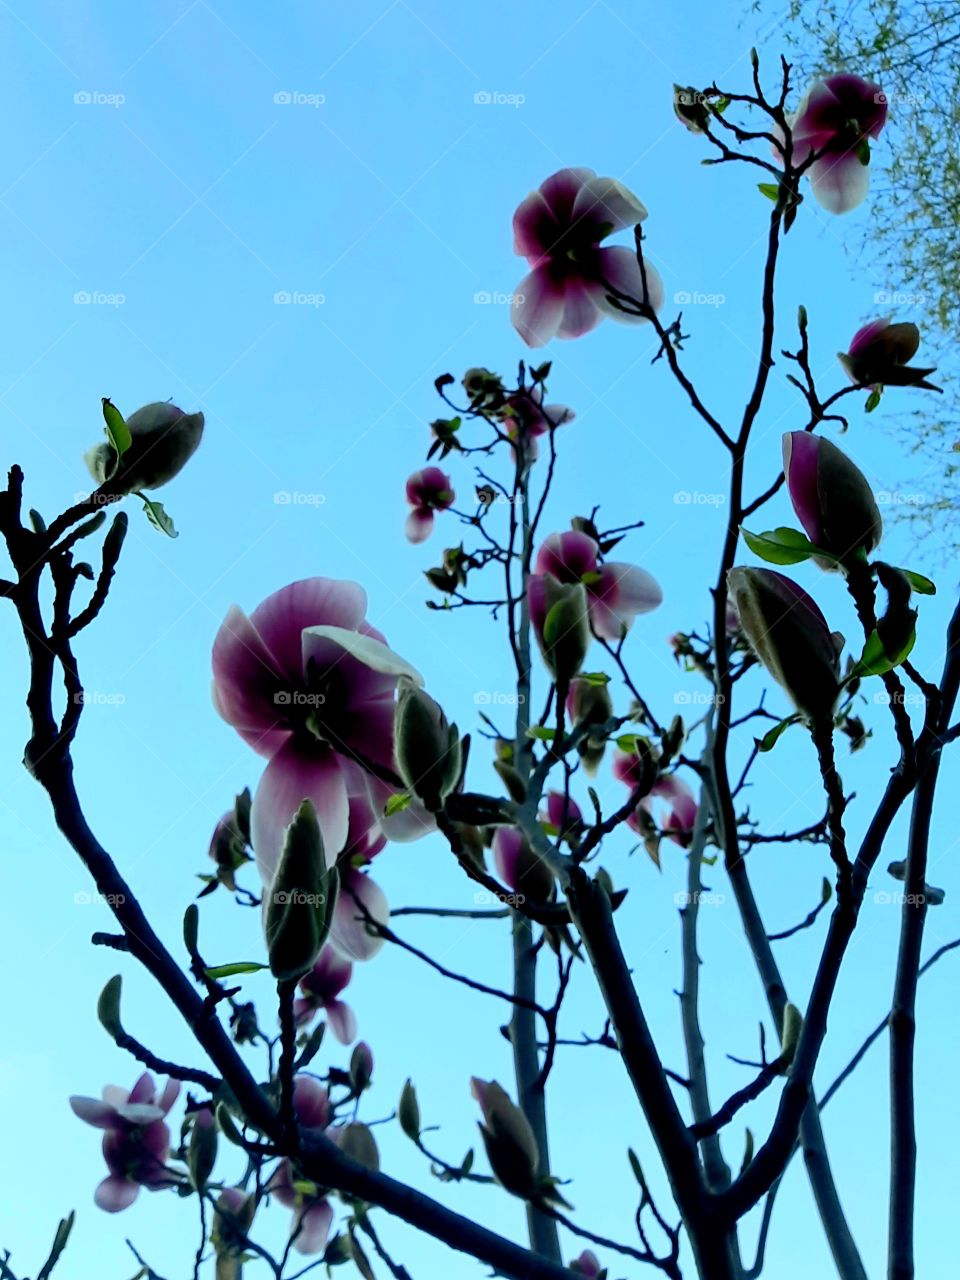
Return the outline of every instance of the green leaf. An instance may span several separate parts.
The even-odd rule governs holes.
[[[797,723],[801,718],[798,714],[794,714],[781,721],[764,735],[762,739],[756,739],[757,748],[761,753],[770,752],[785,731],[793,724]]]
[[[936,585],[932,580],[916,572],[905,569],[898,570],[907,578],[910,583],[913,590],[919,594],[928,595],[936,595]]]
[[[743,528],[741,530],[744,540],[751,551],[767,562],[780,565],[789,565],[802,562],[815,555],[832,560],[837,559],[832,554],[817,547],[799,531],[788,527],[780,527],[760,534],[755,534]]]
[[[865,409],[866,413],[871,413],[880,405],[882,392],[875,388],[871,392],[866,402]]]
[[[863,650],[848,679],[878,675],[882,675],[892,670],[906,659],[912,650],[916,639],[915,628],[900,653],[892,661],[886,653],[877,631],[875,629],[866,642]]]
[[[553,741],[555,734],[555,730],[548,728],[539,726],[535,726],[528,729],[527,734],[528,737],[544,741]]]
[[[102,408],[108,439],[119,457],[129,449],[132,443],[132,437],[125,420],[114,404],[107,398],[102,398]]]
[[[633,734],[624,734],[615,739],[616,746],[622,751],[629,754],[635,753],[637,748],[637,743],[643,735]]]
[[[165,510],[162,503],[147,498],[140,492],[139,495],[144,503],[144,509],[151,525],[171,538],[177,538],[178,534],[171,518]]]
[[[581,672],[577,677],[578,680],[585,682],[593,686],[603,687],[610,683],[610,677],[607,673],[601,672]]]
[[[214,980],[262,971],[269,966],[256,962],[234,962],[205,969],[206,976]]]
[[[833,891],[832,886],[828,878],[824,877],[822,882],[821,901],[823,905],[830,901]]]
[[[412,802],[412,796],[407,792],[396,792],[389,797],[384,808],[384,817],[391,817],[406,810]]]
[[[757,188],[760,193],[775,203],[778,201],[780,189],[779,184],[771,183],[759,183]]]

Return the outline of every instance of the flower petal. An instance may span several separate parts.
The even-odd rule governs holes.
[[[327,1007],[327,1021],[331,1031],[339,1043],[343,1045],[349,1045],[356,1039],[358,1028],[356,1016],[351,1006],[341,1000],[333,1000]]]
[[[623,246],[615,246],[599,250],[597,257],[599,270],[605,280],[621,293],[639,302],[643,295],[643,276],[634,250]],[[644,260],[644,271],[646,276],[648,300],[654,311],[659,312],[664,304],[664,286],[658,271],[648,259]],[[644,318],[626,313],[607,300],[606,292],[601,289],[596,301],[601,310],[612,318],[624,323],[644,323]]]
[[[862,164],[855,150],[840,154],[828,154],[813,163],[809,171],[814,195],[821,207],[834,214],[841,214],[851,211],[861,204],[867,195],[869,184],[869,166]]]
[[[301,636],[306,628],[323,624],[355,631],[363,621],[367,605],[366,593],[358,583],[315,577],[294,582],[272,594],[255,609],[250,620],[261,636],[264,643],[294,687],[300,687],[303,673]]]
[[[413,544],[419,544],[426,540],[433,530],[435,519],[433,510],[426,508],[415,508],[407,517],[404,528],[406,539]]]
[[[294,1229],[296,1233],[292,1247],[299,1253],[305,1255],[320,1253],[325,1249],[333,1219],[333,1210],[328,1200],[322,1199],[315,1202],[302,1212],[295,1221]]]
[[[573,219],[578,222],[587,221],[604,230],[606,234],[639,224],[647,218],[647,210],[640,200],[627,188],[615,179],[595,177],[583,183],[574,201],[572,212]]]
[[[215,638],[212,657],[214,680],[214,704],[219,714],[259,753],[271,756],[289,736],[275,698],[285,682],[275,662],[249,618],[236,605],[231,607]]]
[[[556,335],[564,314],[565,293],[563,279],[547,264],[535,268],[519,283],[511,304],[511,322],[523,341],[533,348],[543,346]]]
[[[102,1181],[98,1186],[95,1193],[94,1200],[98,1207],[107,1212],[114,1213],[119,1212],[128,1207],[135,1201],[139,1193],[139,1186],[128,1179],[118,1175],[111,1175]]]
[[[320,671],[334,666],[344,657],[352,658],[373,672],[395,678],[406,676],[422,687],[424,681],[419,672],[380,641],[357,631],[328,625],[307,627],[302,634],[302,656],[304,664],[313,661]]]
[[[108,1130],[117,1127],[118,1115],[116,1108],[110,1104],[93,1098],[82,1096],[70,1096],[69,1104],[75,1115],[83,1121],[99,1129]]]
[[[350,867],[341,872],[340,892],[337,900],[329,941],[343,956],[356,961],[371,959],[381,948],[385,940],[370,930],[362,907],[374,921],[386,925],[389,920],[389,907],[384,893],[372,878]]]
[[[309,798],[316,809],[328,865],[332,865],[347,841],[349,812],[346,783],[336,754],[328,747],[318,743],[308,749],[292,738],[271,760],[262,776],[254,797],[251,813],[252,842],[260,875],[266,886],[271,883],[278,867],[286,830],[303,801]]]

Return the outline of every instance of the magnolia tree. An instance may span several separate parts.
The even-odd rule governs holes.
[[[24,507],[24,475],[12,467],[0,512],[12,573],[1,590],[18,615],[30,659],[28,769],[49,796],[56,822],[115,914],[117,929],[92,941],[147,969],[196,1037],[195,1063],[181,1065],[126,1029],[119,974],[102,991],[98,1018],[118,1047],[145,1068],[132,1085],[70,1100],[77,1119],[101,1131],[106,1174],[91,1194],[102,1211],[120,1213],[144,1190],[197,1199],[202,1227],[193,1274],[295,1276],[326,1265],[410,1279],[382,1242],[375,1219],[386,1213],[513,1280],[643,1274],[734,1280],[760,1275],[780,1178],[799,1149],[838,1274],[866,1280],[830,1164],[812,1082],[839,976],[893,821],[912,811],[907,856],[891,868],[904,883],[902,929],[888,1024],[892,1076],[889,1276],[914,1275],[914,1012],[926,911],[938,893],[925,883],[931,812],[960,679],[960,610],[952,617],[939,681],[911,665],[919,598],[935,589],[926,578],[877,558],[884,530],[868,480],[823,429],[843,422],[840,401],[874,407],[887,387],[933,390],[931,370],[910,365],[920,338],[915,326],[880,316],[853,336],[833,389],[818,388],[810,367],[806,312],[785,327],[796,406],[783,446],[783,471],[759,494],[744,491],[744,465],[776,353],[776,268],[790,228],[810,199],[837,216],[861,203],[887,106],[879,86],[850,74],[827,77],[795,102],[786,62],[771,93],[752,55],[753,83],[741,92],[676,87],[675,111],[713,164],[743,164],[769,202],[756,378],[739,420],[720,420],[684,371],[682,317],[663,319],[664,286],[645,254],[645,207],[627,188],[586,168],[560,169],[520,202],[513,219],[515,249],[529,268],[516,293],[512,325],[529,348],[584,335],[606,318],[653,327],[659,370],[676,381],[729,462],[729,495],[715,580],[703,585],[710,626],[672,637],[679,678],[704,681],[706,714],[692,724],[664,715],[631,665],[631,629],[661,602],[661,586],[641,567],[615,557],[636,525],[600,528],[596,510],[550,528],[547,503],[574,411],[547,398],[550,363],[523,363],[509,381],[482,367],[435,381],[443,404],[422,467],[407,481],[407,539],[454,542],[426,572],[438,631],[446,609],[480,608],[503,633],[516,674],[515,724],[480,715],[470,742],[428,692],[430,678],[394,652],[368,612],[363,585],[316,576],[230,610],[212,641],[214,705],[263,769],[215,827],[201,899],[216,891],[233,896],[247,937],[262,931],[267,962],[211,966],[203,954],[202,903],[185,906],[182,950],[164,946],[115,860],[88,826],[73,780],[71,745],[82,727],[83,685],[73,640],[98,621],[120,562],[128,515],[113,514],[93,568],[77,552],[106,526],[111,507],[137,495],[158,530],[175,533],[153,491],[173,479],[201,441],[203,416],[153,403],[126,418],[105,399],[106,439],[87,455],[98,488],[49,523]],[[462,1213],[383,1170],[364,1101],[376,1064],[345,996],[355,965],[387,965],[400,946],[444,976],[509,1003],[513,1078],[470,1080],[484,1156],[450,1163],[432,1148],[409,1080],[390,1118],[451,1188],[473,1181],[525,1203],[528,1237],[517,1241]],[[599,1043],[618,1057],[661,1161],[656,1198],[632,1150],[637,1208],[614,1239],[579,1218],[550,1162],[550,1083],[567,985],[577,961],[591,974],[608,1015]],[[430,836],[445,843],[462,873],[463,897],[436,912],[510,918],[513,982],[509,992],[449,969],[396,934],[376,870],[391,844]],[[668,1070],[631,974],[631,941],[618,930],[618,910],[630,888],[599,866],[607,840],[626,829],[658,866],[663,839],[686,857],[680,1007],[685,1070]],[[721,1102],[711,1095],[699,1013],[698,920],[705,866],[716,862],[727,879],[777,1040],[761,1047],[746,1084]],[[793,842],[822,857],[823,899],[793,933],[830,907],[826,939],[802,995],[789,999],[749,871],[764,845]],[[755,762],[787,733],[811,736],[822,782],[823,819],[800,831],[763,831],[740,798]],[[867,681],[885,688],[890,733],[872,744],[889,770],[870,821],[853,831],[833,745],[840,734],[858,748],[868,735],[857,713]],[[843,640],[815,602],[820,571],[838,575],[851,595],[862,632]],[[769,1090],[773,1123],[733,1154],[724,1140],[740,1110]],[[763,508],[784,486],[800,526],[763,531]],[[731,760],[731,731],[748,720],[769,723],[746,760]],[[253,1003],[239,976],[268,966],[277,998]],[[289,1213],[289,1243],[275,1254],[261,1241],[268,1219]],[[622,787],[617,807],[605,809],[590,779],[609,769]],[[795,708],[780,721],[762,703],[772,679]],[[66,1244],[73,1216],[62,1221],[40,1276],[49,1276]],[[471,910],[478,886],[500,903],[492,912]],[[619,1159],[621,1134],[592,1134]],[[479,475],[476,503],[456,498]],[[756,1208],[760,1231],[739,1228]]]

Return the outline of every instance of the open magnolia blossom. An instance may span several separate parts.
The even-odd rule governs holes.
[[[519,205],[513,220],[515,253],[526,258],[532,269],[516,288],[510,319],[528,346],[540,347],[556,336],[566,339],[579,337],[596,327],[605,316],[630,323],[643,319],[624,311],[610,301],[611,287],[637,304],[647,302],[656,312],[664,303],[664,290],[659,274],[651,264],[645,263],[647,293],[634,247],[600,247],[609,234],[638,225],[647,217],[647,210],[634,194],[613,178],[601,178],[590,168],[570,168],[557,171]]]
[[[656,580],[646,570],[620,562],[600,562],[599,544],[587,534],[574,530],[549,535],[539,549],[535,565],[535,575],[549,575],[564,584],[582,583],[586,590],[589,620],[595,634],[601,638],[617,641],[629,630],[635,616],[654,610],[662,601],[662,592]]]
[[[926,380],[935,371],[935,367],[924,368],[910,367],[909,362],[917,352],[920,341],[919,328],[911,322],[892,323],[890,317],[882,317],[872,321],[857,331],[847,352],[838,354],[838,358],[855,385],[879,389],[885,386],[914,386],[937,391],[941,390]]]
[[[352,963],[338,954],[334,947],[327,945],[321,952],[312,970],[299,981],[301,995],[294,1000],[294,1016],[298,1026],[308,1025],[319,1010],[325,1013],[328,1027],[341,1044],[348,1045],[356,1039],[357,1031],[356,1015],[351,1007],[338,998],[352,977]]]
[[[815,200],[829,212],[840,215],[855,208],[866,198],[869,184],[869,140],[879,136],[886,122],[887,101],[879,86],[856,75],[841,73],[819,80],[808,90],[790,123],[793,142],[793,164],[799,165],[817,156],[808,170]]]
[[[97,1186],[94,1203],[107,1212],[119,1212],[136,1201],[141,1185],[153,1191],[170,1186],[175,1180],[165,1166],[170,1153],[170,1132],[165,1120],[180,1092],[180,1082],[170,1079],[159,1092],[151,1073],[144,1072],[129,1092],[116,1086],[104,1086],[101,1100],[75,1095],[69,1099],[72,1110],[83,1121],[106,1132],[101,1147],[110,1174]]]
[[[450,477],[437,467],[429,466],[411,474],[406,483],[406,498],[412,509],[405,524],[405,533],[409,542],[417,544],[424,541],[434,529],[434,512],[447,510],[456,499],[451,484]]]
[[[385,770],[392,768],[394,701],[400,675],[422,682],[417,672],[388,648],[382,634],[365,621],[366,594],[358,584],[318,577],[295,582],[269,596],[249,617],[234,605],[218,632],[213,648],[214,702],[218,712],[269,762],[256,790],[251,811],[252,842],[262,880],[268,885],[276,872],[285,831],[304,799],[309,799],[317,812],[328,865],[346,850],[368,854],[380,833],[392,839],[416,838],[430,827],[415,805],[388,821],[382,814],[392,789],[368,773],[358,759]]]
[[[282,1205],[295,1211],[291,1231],[293,1248],[304,1256],[322,1252],[326,1245],[333,1219],[333,1209],[323,1190],[298,1177],[290,1161],[285,1159],[280,1162],[267,1187],[268,1192]],[[293,1107],[299,1125],[305,1130],[326,1131],[330,1123],[330,1109],[327,1091],[319,1082],[308,1076],[298,1074],[293,1081]]]
[[[691,789],[686,782],[674,773],[656,780],[649,794],[640,800],[638,807],[655,820],[663,835],[684,849],[691,844],[698,811],[698,806]],[[628,825],[640,834],[645,834],[637,815],[633,814],[628,819]],[[655,804],[657,798],[665,803],[664,812],[658,816]]]

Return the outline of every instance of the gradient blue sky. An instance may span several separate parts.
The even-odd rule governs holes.
[[[508,372],[524,354],[501,302],[525,272],[511,251],[510,216],[524,194],[561,165],[585,164],[626,181],[649,206],[648,245],[668,291],[720,295],[718,304],[686,306],[687,364],[716,413],[733,420],[753,378],[766,205],[749,170],[701,167],[702,146],[673,121],[672,81],[746,85],[749,45],[766,40],[768,70],[779,49],[773,20],[738,27],[728,8],[569,1],[544,4],[361,0],[353,4],[55,3],[1,4],[4,129],[0,219],[7,304],[0,368],[4,461],[24,466],[30,503],[50,517],[86,488],[81,452],[99,436],[101,395],[126,409],[167,396],[208,416],[200,454],[163,497],[181,532],[171,543],[134,512],[120,574],[100,623],[77,646],[89,692],[75,758],[90,821],[174,949],[214,822],[261,765],[214,713],[209,700],[209,646],[231,601],[250,609],[280,584],[312,573],[360,580],[369,592],[369,617],[418,668],[461,728],[476,725],[477,697],[510,691],[505,645],[484,615],[427,613],[422,572],[458,534],[451,516],[426,547],[405,544],[403,481],[424,459],[435,375],[481,363]],[[8,1167],[0,1235],[17,1271],[36,1272],[60,1214],[79,1210],[64,1280],[123,1280],[136,1269],[124,1235],[167,1277],[185,1276],[195,1244],[192,1206],[145,1194],[123,1217],[107,1218],[91,1202],[102,1171],[96,1133],[73,1119],[65,1099],[137,1073],[95,1024],[94,1003],[106,978],[123,968],[129,1029],[163,1055],[191,1058],[189,1036],[148,979],[88,942],[110,920],[19,762],[26,735],[24,651],[11,613],[0,624],[8,703],[0,740],[0,841],[7,873],[0,915],[6,954],[0,1104]],[[649,332],[607,324],[582,341],[552,346],[551,398],[575,407],[549,515],[554,528],[601,500],[607,524],[647,521],[621,550],[665,584],[663,608],[638,622],[630,642],[631,665],[662,718],[704,688],[675,669],[665,637],[705,621],[723,521],[723,459],[653,354]],[[468,1076],[510,1078],[504,1007],[445,984],[409,957],[388,954],[358,972],[349,993],[377,1062],[366,1117],[387,1115],[410,1074],[438,1149],[454,1161],[477,1139]],[[635,1191],[623,1151],[629,1143],[656,1169],[645,1127],[612,1053],[567,1049],[550,1080],[554,1165],[583,1225],[629,1240]],[[875,305],[877,282],[857,256],[859,213],[833,221],[807,203],[787,246],[779,292],[781,346],[791,344],[797,303],[809,308],[813,359],[825,389],[841,385],[834,355]],[[941,1065],[957,1055],[953,959],[921,985],[919,1275],[943,1274],[955,1144],[942,1118],[958,1110],[960,1085]],[[683,1070],[677,1011],[679,850],[666,848],[662,875],[621,835],[601,859],[630,895],[617,920],[666,1063]],[[886,1061],[878,1047],[824,1119],[851,1219],[871,1276],[883,1271],[887,1166]],[[754,1056],[763,997],[719,870],[708,877],[719,903],[703,911],[704,1011],[715,1101],[747,1078],[724,1055]],[[880,868],[846,964],[817,1080],[824,1086],[886,1010],[895,955],[899,911],[873,896],[897,888]],[[809,747],[794,732],[756,769],[753,812],[780,828],[815,820],[822,804]],[[393,903],[472,904],[473,894],[438,840],[387,850],[376,870]],[[784,1280],[832,1273],[799,1164],[785,1178],[769,1247],[768,1274]],[[816,901],[827,855],[804,845],[754,854],[754,881],[771,930],[797,922]],[[453,967],[506,984],[509,946],[503,925],[404,921],[404,931]],[[506,1232],[521,1232],[522,1207],[487,1189],[442,1187],[398,1132],[379,1129],[385,1167]],[[856,406],[846,444],[893,510],[918,492],[885,428],[899,408],[895,393],[870,420]],[[916,549],[892,523],[886,558],[936,573],[942,595],[923,605],[918,662],[937,671],[955,574],[935,536]],[[928,949],[955,933],[955,761],[946,761],[930,873],[948,900],[928,917]],[[895,754],[883,706],[863,712],[877,734],[869,752],[840,758],[859,834]],[[261,956],[258,920],[219,894],[202,905],[203,949],[217,961]],[[757,434],[749,488],[760,489],[777,473],[781,432],[805,421],[780,361]],[[482,1275],[480,1268],[384,1219],[381,1233],[417,1279]],[[824,920],[777,949],[793,1000],[804,1005]],[[563,1033],[599,1033],[604,1015],[587,971],[577,969]],[[840,585],[805,565],[797,571],[839,629],[856,634]],[[739,1163],[745,1122],[764,1134],[773,1093],[730,1126],[728,1158]],[[283,1240],[287,1214],[267,1212],[266,1240]],[[605,770],[597,786],[607,805],[623,794]],[[244,989],[269,1004],[270,982],[253,976]],[[761,527],[788,520],[782,495]],[[453,483],[468,493],[471,468],[458,464]],[[607,1257],[613,1276],[642,1274]]]

